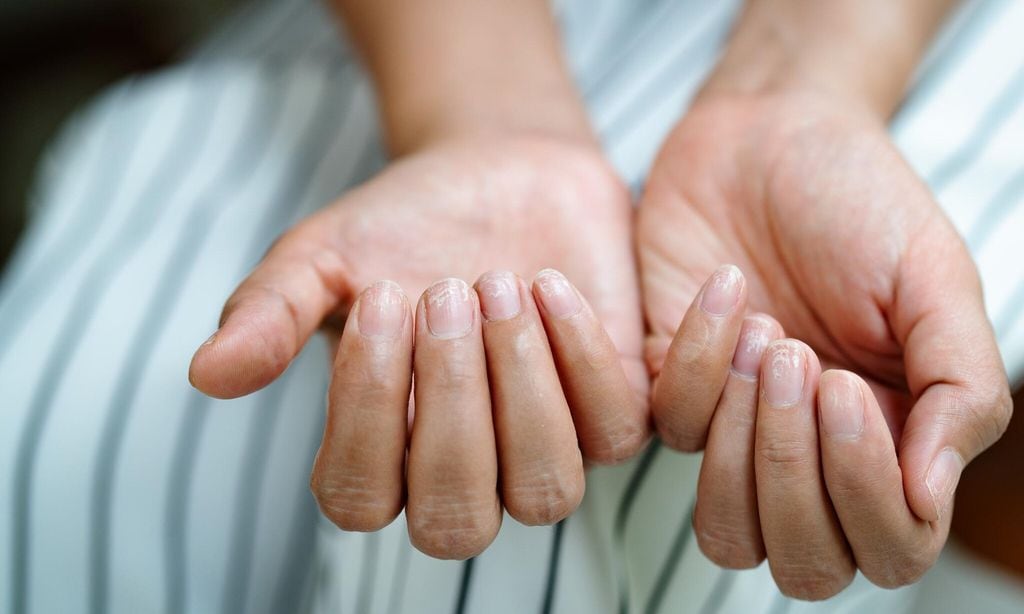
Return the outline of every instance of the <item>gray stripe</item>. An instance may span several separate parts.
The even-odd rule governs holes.
[[[722,569],[707,598],[700,610],[700,614],[715,614],[721,611],[725,600],[732,590],[738,575],[737,571]]]
[[[661,609],[666,594],[680,562],[689,544],[692,540],[693,532],[692,526],[694,509],[694,504],[691,503],[678,528],[667,556],[658,574],[654,585],[649,595],[645,610],[645,614],[657,614]]]
[[[208,399],[196,391],[191,390],[187,392],[188,398],[176,436],[171,461],[171,467],[164,515],[166,519],[164,526],[165,602],[164,610],[166,614],[177,614],[185,611],[187,590],[186,545],[187,529],[186,525],[187,511],[190,505],[191,483],[198,453],[199,437],[210,408]]]
[[[171,459],[164,527],[165,595],[165,612],[172,614],[184,611],[187,593],[186,548],[186,533],[185,520],[189,505],[190,485],[196,460],[202,427],[209,410],[209,399],[189,388],[186,393],[186,405],[180,413],[182,417],[176,436]],[[256,101],[263,106],[250,114],[240,134],[244,136],[232,145],[233,152],[227,157],[235,167],[225,175],[239,178],[237,182],[225,181],[231,185],[243,184],[251,180],[266,152],[284,107],[284,97],[289,90],[279,72],[273,72],[274,80],[281,82],[279,87],[271,87],[272,96],[259,95]]]
[[[670,75],[685,75],[687,67],[716,56],[727,33],[726,25],[710,18],[699,31],[694,32],[687,44],[679,47],[662,69],[653,74],[646,84],[633,93],[633,104],[624,106],[617,115],[610,117],[601,131],[602,141],[609,143],[621,143],[647,114],[639,112],[640,106],[650,104],[650,100],[657,100],[663,98],[677,87],[679,80],[671,78]]]
[[[364,548],[359,573],[359,584],[356,597],[355,612],[361,614],[371,612],[378,568],[380,543],[381,536],[379,531],[362,536]]]
[[[1002,337],[1008,336],[1014,329],[1024,311],[1024,280],[1022,280],[1015,287],[1003,310],[995,317],[994,326],[997,336]],[[1016,374],[1009,374],[1012,376]]]
[[[625,541],[626,531],[639,491],[649,475],[650,470],[662,447],[660,440],[654,439],[643,453],[627,483],[622,496],[617,507],[613,528],[613,562],[615,566],[619,602],[618,609],[620,614],[629,614],[630,592],[628,571],[628,557],[626,552]]]
[[[295,369],[290,369],[260,394],[257,407],[252,410],[249,431],[245,435],[246,446],[241,459],[241,473],[236,484],[231,541],[228,552],[230,564],[225,577],[221,611],[227,614],[235,612],[248,612],[250,579],[255,536],[257,532],[257,515],[264,484],[263,479],[269,457],[267,453],[277,422],[282,412],[283,395],[295,377]]]
[[[107,219],[110,205],[115,201],[128,161],[134,158],[146,125],[155,120],[141,104],[124,105],[135,89],[134,80],[117,88],[117,93],[104,103],[104,112],[99,124],[101,136],[97,155],[90,162],[89,182],[83,190],[81,199],[64,207],[71,210],[74,216],[59,237],[53,242],[54,248],[41,255],[36,266],[22,272],[19,267],[10,266],[4,280],[5,295],[0,298],[3,314],[0,320],[0,364],[13,344],[12,339],[22,330],[27,318],[34,314],[39,304],[95,238],[101,223]],[[32,241],[22,240],[20,250],[27,254],[32,246]],[[32,229],[45,226],[40,219]],[[126,105],[129,113],[121,114]]]
[[[788,612],[793,603],[793,601],[781,593],[777,593],[773,598],[769,610],[769,614],[784,614]]]
[[[277,0],[263,0],[246,6],[232,18],[231,22],[208,43],[197,49],[193,54],[192,60],[201,62],[211,60],[221,55],[232,54],[247,56],[253,54],[280,55],[279,39],[282,33],[294,30],[302,9],[311,4],[306,0],[291,0],[284,2]],[[260,32],[241,32],[242,26],[260,25]],[[275,11],[278,15],[266,15],[267,9]]]
[[[200,439],[212,401],[196,394],[195,400],[190,400],[175,442],[175,463],[172,467],[172,481],[174,488],[169,495],[170,506],[168,522],[176,530],[176,534],[166,533],[168,541],[183,540],[187,533],[187,513],[190,494],[189,486],[195,463],[193,441]],[[317,162],[322,158],[335,134],[323,128],[325,120],[341,111],[341,119],[337,125],[341,127],[356,93],[353,89],[346,105],[339,105],[333,96],[321,96],[301,141],[310,144],[290,159],[293,172],[286,174],[291,179],[267,202],[280,204],[296,194],[300,194],[311,185],[310,180]],[[269,208],[246,250],[247,255],[245,268],[239,272],[239,277],[243,276],[273,238],[287,227],[293,216],[302,212],[284,206]],[[179,595],[168,595],[170,606],[184,603],[188,590],[185,545],[169,547],[168,584],[178,589]],[[269,148],[252,147],[249,143],[250,151],[269,152]],[[250,567],[249,561],[234,563]],[[168,607],[171,612],[181,610]]]
[[[927,103],[960,65],[966,56],[966,51],[976,45],[983,37],[986,32],[1012,4],[1005,0],[984,0],[973,9],[964,22],[930,65],[921,74],[912,86],[913,88],[895,114],[894,123],[898,123],[906,117],[910,117],[920,111],[921,106]]]
[[[387,614],[398,614],[403,610],[411,552],[410,546],[404,535],[399,537],[398,542],[398,552],[391,587],[391,593],[387,609]]]
[[[71,303],[71,308],[50,351],[42,371],[41,383],[33,393],[26,422],[18,438],[18,448],[15,465],[12,561],[12,613],[22,614],[27,610],[29,578],[31,563],[28,539],[32,533],[31,512],[31,487],[41,437],[52,410],[52,402],[77,347],[86,329],[82,323],[90,321],[108,285],[120,268],[143,243],[155,226],[163,207],[141,206],[133,209],[117,233],[86,274]],[[170,162],[158,166],[158,174],[148,185],[142,202],[151,202],[174,189],[173,179],[178,177],[176,163],[188,159],[180,154],[168,156]],[[196,96],[184,117],[206,118],[200,98]],[[183,138],[176,143],[183,150],[186,144]],[[179,134],[190,134],[194,130],[181,130]]]
[[[1012,213],[1024,198],[1024,168],[1008,179],[1000,188],[991,200],[984,207],[977,217],[974,225],[966,232],[967,242],[972,252],[977,253],[999,227],[1008,215]]]
[[[278,581],[272,606],[270,612],[281,612],[304,611],[298,607],[304,599],[312,594],[307,588],[314,557],[310,554],[316,550],[315,529],[319,513],[310,493],[307,480],[298,481],[294,499],[295,503],[291,526],[288,533],[288,549]],[[308,464],[311,465],[323,432],[323,413],[310,431],[310,438],[306,448]],[[328,384],[325,379],[318,387],[326,394]],[[397,590],[392,586],[392,595]]]
[[[552,543],[549,559],[547,576],[540,613],[542,614],[550,614],[553,610],[561,553],[564,540],[564,531],[568,518],[559,521],[553,528]]]
[[[624,21],[618,29],[618,33],[610,38],[614,40],[629,36],[625,42],[617,48],[617,53],[611,58],[604,60],[600,70],[594,72],[579,85],[584,98],[588,100],[597,93],[606,89],[608,81],[620,73],[641,45],[652,38],[663,28],[669,27],[672,21],[666,18],[672,11],[680,5],[676,0],[656,0],[655,6],[649,6],[644,10],[634,10],[629,13],[630,19]]]
[[[1001,90],[974,127],[969,138],[964,142],[944,160],[928,175],[930,185],[935,192],[939,192],[967,169],[974,160],[980,156],[1004,123],[1018,108],[1024,95],[1024,65],[1021,65],[1007,85]]]
[[[143,376],[162,334],[166,332],[163,325],[173,311],[180,296],[178,291],[190,275],[209,231],[225,208],[218,205],[224,194],[214,193],[198,197],[173,243],[175,247],[159,275],[160,283],[143,309],[143,316],[120,366],[111,401],[106,410],[98,446],[92,481],[90,513],[90,611],[99,614],[108,610],[111,527],[111,511],[114,474],[123,444],[124,434]],[[192,173],[201,156],[195,155],[208,147],[214,113],[210,109],[222,103],[228,86],[214,90],[212,104],[200,94],[197,98],[203,108],[196,111],[205,121],[196,131],[181,131],[181,148],[173,159],[174,172],[159,193],[168,195],[165,202],[159,204],[149,199],[140,199],[141,207],[163,207],[177,199],[177,194],[186,183],[180,180]],[[215,180],[222,172],[211,175]]]
[[[474,566],[476,560],[475,557],[465,560],[462,564],[462,572],[455,604],[454,614],[465,614],[468,601]]]

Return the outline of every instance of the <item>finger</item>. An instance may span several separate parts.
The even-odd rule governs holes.
[[[366,289],[357,300],[353,313],[346,323],[337,354],[328,395],[328,410],[323,439],[314,464],[310,484],[321,511],[343,530],[375,531],[389,524],[402,509],[404,490],[404,467],[406,443],[406,417],[412,377],[412,320],[404,292],[393,282],[381,281]]]
[[[415,412],[407,469],[408,500],[406,512],[411,543],[424,553],[437,558],[466,559],[481,553],[496,535],[502,519],[497,491],[497,462],[484,350],[476,295],[463,280],[447,279],[436,283],[425,292],[418,305],[414,355],[415,383]]]
[[[581,450],[586,458],[596,463],[615,463],[629,458],[641,449],[649,437],[648,417],[642,403],[627,380],[617,350],[592,310],[573,285],[559,272],[548,269],[538,273],[534,281],[533,289],[562,384],[572,415]]]
[[[676,450],[693,452],[704,448],[708,428],[724,387],[742,323],[746,297],[745,280],[737,267],[729,265],[720,268],[708,279],[686,313],[668,350],[654,389],[652,411],[656,427],[663,442]]]
[[[964,466],[998,439],[1006,429],[1012,412],[1012,402],[1005,372],[985,310],[976,271],[959,238],[950,231],[948,244],[953,256],[929,253],[906,258],[908,262],[921,263],[901,273],[896,316],[892,319],[894,333],[903,345],[908,385],[916,401],[907,419],[899,446],[899,457],[904,473],[904,484],[911,507],[919,518],[934,521],[950,513],[955,489]]]
[[[189,371],[190,382],[204,393],[219,398],[232,398],[251,393],[267,385],[280,375],[329,313],[333,313],[351,292],[348,286],[346,268],[337,252],[329,246],[313,219],[290,231],[277,242],[258,266],[235,291],[225,304],[219,329],[195,353]]]
[[[835,595],[853,580],[855,567],[827,493],[821,472],[815,400],[820,368],[817,358],[806,344],[790,339],[770,343],[762,360],[760,390],[755,440],[755,470],[760,521],[771,572],[782,592],[791,597],[810,600],[822,599]]]
[[[578,507],[584,492],[583,466],[571,415],[563,393],[540,317],[526,284],[512,272],[495,271],[482,276],[476,285],[484,317],[483,332],[498,449],[502,502],[513,518],[527,525],[551,525],[568,516]]]
[[[828,491],[859,568],[868,579],[882,587],[893,588],[913,583],[934,563],[948,531],[949,521],[934,524],[918,519],[908,506],[904,492],[902,476],[893,441],[880,408],[866,383],[850,372],[831,370],[821,376],[818,393],[822,463]]]
[[[764,350],[770,342],[782,337],[782,327],[773,319],[761,313],[744,318],[731,369],[709,429],[707,444],[702,461],[694,517],[695,534],[702,550],[709,559],[720,566],[733,569],[755,568],[764,560],[765,552],[758,513],[754,461],[755,424],[757,413],[759,371]]]

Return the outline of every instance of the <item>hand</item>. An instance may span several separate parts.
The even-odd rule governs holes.
[[[705,450],[694,523],[699,544],[712,561],[727,567],[752,567],[767,557],[781,591],[796,598],[821,599],[837,593],[851,581],[857,567],[874,583],[889,587],[911,583],[933,563],[947,536],[954,491],[962,467],[1001,436],[1011,414],[1008,385],[984,308],[977,274],[966,248],[925,187],[891,146],[881,121],[834,98],[791,93],[713,97],[699,101],[669,136],[651,173],[639,214],[638,245],[644,303],[650,331],[646,353],[656,380],[652,408],[657,428],[667,445],[683,451]],[[699,284],[723,262],[733,262],[748,274],[746,280],[733,269],[722,269],[702,291]],[[742,317],[747,308],[777,317]],[[682,328],[678,319],[694,300]],[[807,341],[778,340],[785,334]],[[818,355],[827,371],[819,376]]]
[[[369,531],[384,527],[400,512],[408,486],[407,518],[413,543],[432,556],[461,559],[479,553],[493,538],[500,523],[497,474],[500,466],[502,502],[513,516],[527,523],[551,523],[571,513],[583,489],[580,455],[595,462],[614,462],[634,454],[647,439],[646,374],[641,358],[642,324],[630,242],[631,212],[625,191],[594,149],[568,141],[536,137],[447,139],[397,161],[376,177],[288,231],[226,303],[220,329],[194,356],[189,376],[196,387],[216,397],[235,397],[258,390],[280,375],[316,329],[323,327],[337,339],[344,329],[335,361],[324,440],[313,471],[312,486],[324,513],[342,528]],[[539,311],[524,283],[508,273],[485,276],[477,284],[486,318],[481,322],[477,297],[462,280],[434,281],[442,277],[471,278],[498,266],[526,275],[554,266],[566,274],[542,273],[532,290],[542,300]],[[416,409],[411,430],[405,424],[414,362]],[[431,285],[412,317],[402,289],[417,297]],[[405,468],[407,431],[412,430],[407,472]],[[546,291],[562,299],[548,305]],[[519,315],[508,299],[519,297]]]

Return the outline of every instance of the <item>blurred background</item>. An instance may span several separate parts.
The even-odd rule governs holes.
[[[25,222],[25,203],[40,153],[66,117],[100,90],[130,73],[149,71],[172,62],[245,0],[15,0],[0,2],[0,81],[3,85],[0,101],[0,208],[0,269],[6,261]]]
[[[0,79],[4,83],[0,109],[0,272],[8,259],[26,220],[26,204],[40,154],[66,118],[99,91],[129,74],[154,70],[172,63],[247,0],[26,0],[0,3]],[[942,563],[928,576],[920,612],[1015,612],[1024,611],[1024,418],[1016,417],[1005,439],[970,466],[961,483],[954,526],[956,536]],[[1024,394],[1017,392],[1016,408],[1024,407]]]

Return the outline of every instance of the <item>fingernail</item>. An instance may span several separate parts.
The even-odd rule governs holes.
[[[543,307],[551,315],[557,318],[563,318],[571,316],[579,312],[582,307],[581,300],[568,280],[559,272],[552,269],[544,269],[538,273],[535,279]]]
[[[358,325],[361,335],[369,337],[397,337],[401,332],[404,322],[406,311],[405,296],[399,285],[386,279],[375,283],[364,291],[359,300],[358,311]]]
[[[748,317],[742,323],[739,341],[734,356],[732,365],[735,372],[746,377],[755,377],[759,374],[761,361],[766,347],[770,341],[774,327],[772,323],[762,318],[754,317]]]
[[[926,482],[935,506],[937,517],[941,518],[948,514],[950,506],[952,505],[954,493],[964,466],[963,458],[953,448],[944,448],[933,461],[927,475]]]
[[[450,278],[437,282],[427,290],[425,301],[426,321],[431,333],[436,337],[445,338],[461,337],[469,332],[473,324],[473,315],[474,305],[470,298],[470,288],[465,282],[459,279]]]
[[[724,316],[731,312],[737,303],[742,285],[742,276],[738,268],[732,265],[726,265],[716,270],[705,286],[701,297],[700,308],[711,315]]]
[[[806,360],[802,346],[794,341],[778,341],[770,344],[767,349],[766,364],[767,368],[763,370],[762,375],[764,397],[768,405],[778,408],[793,406],[800,401],[802,397],[806,366]]]
[[[207,340],[202,343],[200,347],[208,346],[213,344],[215,342],[219,329],[212,334],[210,336]]]
[[[518,282],[516,276],[510,272],[504,271],[494,271],[486,274],[478,281],[478,292],[481,302],[481,307],[484,317],[490,321],[506,320],[517,316],[521,311],[521,302]]]
[[[821,419],[824,430],[831,437],[842,439],[855,439],[863,432],[864,424],[864,403],[862,390],[859,384],[851,374],[839,372],[825,374],[822,381],[828,391],[821,400]]]

